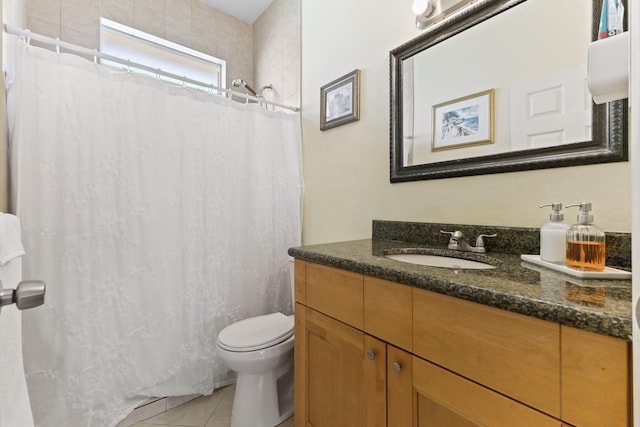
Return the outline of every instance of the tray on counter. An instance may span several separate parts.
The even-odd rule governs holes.
[[[609,267],[605,267],[604,272],[583,271],[572,269],[566,266],[552,263],[542,260],[539,255],[530,255],[524,254],[520,256],[522,260],[528,262],[576,277],[587,279],[611,279],[630,280],[632,276],[631,272]]]

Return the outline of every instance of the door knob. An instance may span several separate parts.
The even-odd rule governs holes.
[[[367,352],[367,356],[370,360],[374,360],[376,356],[374,351],[372,350],[368,350]]]
[[[401,369],[401,365],[397,362],[395,362],[392,364],[392,368],[395,373],[400,373]]]
[[[21,310],[27,309],[43,305],[46,291],[46,286],[44,281],[28,280],[20,282],[15,290],[11,289],[3,289],[1,281],[0,282],[0,307],[16,303],[17,308]]]

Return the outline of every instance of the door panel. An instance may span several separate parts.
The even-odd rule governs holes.
[[[392,346],[387,345],[387,393],[388,427],[413,427],[413,389],[412,385],[413,377],[413,369],[412,354]]]
[[[336,320],[305,307],[298,305],[297,310],[304,309],[304,322],[299,324],[305,336],[300,344],[304,345],[297,360],[305,363],[307,369],[297,375],[305,375],[304,379],[296,379],[296,385],[306,387],[302,392],[298,389],[296,398],[299,404],[305,405],[296,415],[296,425],[307,427],[384,427],[386,423],[386,403],[385,399],[386,381],[385,365],[386,361],[386,349],[384,343]]]
[[[413,378],[414,388],[417,395],[417,427],[453,427],[484,426],[553,427],[560,427],[561,422],[526,406],[428,362],[413,356]]]

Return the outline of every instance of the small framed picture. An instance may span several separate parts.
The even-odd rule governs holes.
[[[437,151],[484,144],[490,144],[494,142],[494,120],[493,116],[494,104],[494,89],[480,92],[433,106],[433,126],[432,151]]]
[[[320,127],[322,131],[348,123],[359,120],[359,77],[360,71],[357,69],[321,87],[321,104]]]

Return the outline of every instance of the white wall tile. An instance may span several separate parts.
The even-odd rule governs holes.
[[[61,25],[80,29],[86,32],[90,32],[91,27],[95,28],[98,24],[100,11],[99,4],[99,0],[61,0],[60,5],[60,17]]]
[[[134,27],[144,32],[160,37],[164,37],[165,33],[165,2],[157,0],[134,0]]]
[[[257,87],[259,88],[267,84],[273,84],[274,88],[273,92],[264,96],[268,99],[294,106],[300,106],[299,89],[300,61],[300,0],[275,0],[254,24],[254,75]]]
[[[111,20],[131,27],[135,26],[134,12],[135,8],[135,4],[133,1],[111,0],[100,0],[100,16]]]
[[[83,28],[79,28],[72,26],[61,25],[61,40],[69,42],[73,44],[91,49],[99,49],[99,30],[97,26]]]
[[[61,0],[28,0],[28,13],[31,14],[35,13],[40,14],[46,14],[52,19],[59,19],[60,15],[60,10]]]
[[[61,38],[61,28],[59,19],[54,19],[49,16],[43,14],[37,13],[29,14],[27,28],[36,33],[41,34],[48,37],[57,38]]]
[[[61,39],[68,42],[93,49],[99,49],[99,15],[100,11],[99,4],[99,0],[62,0],[60,10]]]
[[[60,26],[61,0],[29,0],[28,7],[27,28],[34,32],[50,37],[59,38],[61,30]]]
[[[165,0],[165,37],[169,40],[185,46],[192,46],[192,0]]]
[[[300,58],[300,0],[276,0],[252,26],[219,11],[197,0],[29,0],[29,27],[32,31],[90,48],[99,48],[99,17],[104,17],[223,59],[227,62],[227,88],[233,79],[242,78],[257,90],[267,84],[274,84],[274,90],[268,98],[282,103],[283,97],[294,99],[299,88]],[[298,79],[293,80],[292,75],[297,75]]]

